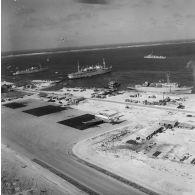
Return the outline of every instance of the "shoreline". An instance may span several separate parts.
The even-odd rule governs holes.
[[[124,90],[119,90],[118,92],[114,92],[103,95],[108,89],[102,88],[96,88],[68,87],[63,87],[58,90],[47,90],[47,88],[53,87],[57,81],[47,80],[30,80],[31,84],[24,86],[17,87],[14,83],[3,81],[2,84],[12,85],[14,91],[36,94],[37,98],[46,101],[53,100],[53,102],[60,105],[65,103],[63,99],[66,99],[66,96],[82,97],[88,101],[97,102],[104,104],[104,103],[114,105],[118,105],[126,107],[130,106],[136,107],[142,109],[153,109],[166,110],[172,112],[183,112],[191,114],[195,113],[193,106],[195,103],[193,100],[194,95],[193,93],[189,94],[160,93],[158,92],[141,92],[129,90],[128,89]],[[162,99],[171,99],[165,105],[153,104],[153,102],[158,102],[164,100]],[[177,108],[179,104],[185,107],[181,109]],[[42,93],[44,97],[38,96]],[[144,101],[149,102],[149,104],[145,104]],[[94,94],[99,95],[94,97]],[[54,101],[53,97],[56,96]],[[80,108],[81,110],[84,109],[85,108]],[[63,101],[64,103],[59,103]]]

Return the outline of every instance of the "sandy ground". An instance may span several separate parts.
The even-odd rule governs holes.
[[[191,160],[195,157],[195,130],[191,130],[174,128],[173,130],[168,130],[153,138],[152,142],[156,144],[149,153],[143,151],[137,152],[124,148],[114,148],[117,146],[125,145],[127,140],[129,140],[133,134],[146,127],[151,127],[158,124],[162,120],[176,120],[194,125],[195,125],[195,94],[186,95],[167,95],[163,97],[159,94],[144,93],[139,97],[135,98],[129,97],[136,92],[127,92],[127,91],[122,94],[108,97],[102,100],[107,100],[116,101],[116,103],[113,102],[99,101],[91,99],[87,99],[81,102],[77,105],[73,105],[71,107],[94,114],[105,109],[112,110],[119,112],[121,116],[121,121],[125,121],[121,126],[125,124],[129,132],[128,136],[114,141],[108,144],[106,149],[102,145],[103,142],[104,146],[113,135],[112,133],[119,133],[124,129],[113,127],[111,132],[102,135],[95,138],[88,139],[81,142],[76,145],[73,150],[79,157],[92,163],[109,170],[121,176],[162,194],[175,195],[182,195],[195,194],[195,190],[194,186],[195,180],[195,169],[194,165],[190,164]],[[175,104],[170,104],[166,106],[161,106],[164,108],[173,108],[176,110],[157,109],[141,107],[130,105],[129,108],[125,108],[125,104],[120,104],[120,103],[125,103],[125,99],[133,99],[141,102],[145,99],[150,100],[152,99],[147,96],[155,95],[157,100],[164,98],[168,96],[172,99],[183,99],[176,102],[181,103],[185,106],[185,109],[178,111]],[[90,98],[94,90],[90,89],[83,91],[79,89],[64,88],[56,92],[47,92],[50,93],[54,93],[57,95],[63,95],[66,93],[70,93],[76,96],[82,96],[88,98]],[[155,158],[151,155],[160,148],[163,150],[162,154]],[[179,162],[186,155],[190,156],[183,162]],[[188,115],[185,111],[191,111],[192,113],[190,117]],[[40,99],[35,93],[34,98]],[[46,101],[49,99],[43,98],[40,100]]]
[[[100,133],[110,130],[114,127],[120,126],[121,124],[114,125],[105,123],[98,126],[81,131],[77,129],[59,124],[58,121],[61,121],[71,117],[82,115],[87,113],[80,110],[74,109],[70,109],[55,113],[38,117],[22,112],[29,109],[47,105],[54,104],[34,99],[27,100],[27,105],[28,106],[16,109],[12,109],[2,106],[2,141],[21,154],[31,159],[35,158],[40,160],[55,168],[66,175],[74,179],[78,182],[100,194],[108,195],[113,194],[122,194],[126,195],[133,194],[144,194],[130,186],[124,184],[119,181],[93,169],[79,162],[72,154],[72,146],[77,142]]]
[[[29,194],[61,195],[84,194],[84,193],[72,185],[65,181],[48,171],[37,165],[4,145],[1,145],[2,158],[2,162],[1,189],[2,194],[16,194],[20,195],[25,194],[25,195]]]
[[[180,122],[184,122],[195,126],[195,116],[189,117],[185,110],[195,112],[195,101],[194,94],[189,95],[171,95],[172,100],[173,99],[183,98],[185,100],[181,103],[186,106],[184,112],[172,111],[164,109],[154,109],[130,106],[128,110],[125,105],[109,102],[101,102],[94,100],[88,100],[75,106],[74,107],[79,109],[96,113],[105,109],[118,111],[122,115],[121,120],[125,120],[130,124],[126,127],[130,130],[130,135],[111,144],[108,148],[104,149],[101,145],[106,143],[104,139],[109,139],[112,135],[112,133],[105,134],[102,136],[84,141],[78,144],[73,150],[79,157],[92,163],[118,174],[123,177],[135,182],[162,194],[176,194],[178,195],[195,194],[195,190],[194,186],[195,180],[195,166],[189,163],[195,158],[195,129],[191,130],[175,128],[172,130],[168,130],[151,140],[157,145],[149,152],[144,154],[145,151],[137,152],[126,149],[113,149],[112,147],[116,145],[123,145],[126,141],[131,139],[131,135],[140,130],[146,127],[149,128],[153,126],[158,125],[161,120],[176,120]],[[120,102],[124,101],[124,99],[129,97],[129,93],[125,92],[124,94],[106,98],[106,100],[112,100]],[[160,148],[164,152],[157,158],[153,158],[152,154]],[[190,157],[182,163],[180,161],[185,155]],[[142,94],[142,97],[148,95],[150,94]],[[119,128],[116,133],[122,131]],[[155,95],[159,98],[160,98],[160,95]],[[167,108],[171,107],[172,106],[167,106]],[[169,153],[168,157],[165,156]]]
[[[153,126],[163,119],[167,119],[172,120],[176,119],[183,122],[191,122],[191,124],[195,124],[195,118],[188,118],[185,113],[174,113],[163,110],[141,109],[133,108],[127,113],[124,112],[124,108],[117,106],[116,109],[124,114],[124,118],[129,121],[129,125],[125,128],[130,132],[127,136],[119,138],[113,141],[108,141],[115,135],[119,134],[123,129],[114,130],[108,133],[81,142],[76,145],[73,150],[79,157],[92,163],[118,174],[119,175],[162,194],[175,194],[173,195],[195,194],[195,189],[194,185],[195,181],[195,166],[189,163],[195,158],[195,129],[191,130],[175,128],[172,130],[169,129],[153,138],[149,143],[156,144],[151,150],[147,151],[145,146],[143,151],[137,152],[126,147],[126,141],[131,139],[134,134],[145,127],[149,127]],[[94,107],[101,109],[101,107],[107,108],[111,105],[101,105],[96,102],[91,102],[87,105],[81,103],[79,107],[87,109]],[[157,158],[155,158],[151,155],[155,152],[160,150],[163,153]],[[190,157],[183,162],[179,162],[186,154]]]

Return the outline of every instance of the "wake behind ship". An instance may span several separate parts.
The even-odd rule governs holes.
[[[103,58],[103,63],[102,65],[98,64],[93,66],[93,65],[88,67],[82,68],[81,69],[79,63],[78,66],[78,70],[77,72],[68,74],[68,78],[71,79],[76,79],[80,78],[91,77],[97,75],[99,75],[111,72],[112,70],[112,66],[108,67],[106,67],[106,64],[104,59]]]

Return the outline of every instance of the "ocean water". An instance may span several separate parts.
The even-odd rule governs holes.
[[[160,80],[166,80],[166,73],[170,72],[172,82],[177,82],[184,86],[195,86],[192,69],[186,67],[187,62],[195,58],[195,43],[182,43],[178,44],[162,45],[151,46],[135,47],[100,50],[68,52],[62,53],[52,53],[40,55],[22,56],[18,57],[2,58],[2,80],[13,81],[21,81],[38,79],[45,80],[62,80],[70,87],[105,87],[109,81],[114,80],[121,83],[121,89],[125,89],[129,85],[140,84],[146,81],[152,82],[156,82]],[[114,70],[110,73],[89,78],[85,78],[74,80],[68,80],[67,73],[77,72],[77,64],[78,60],[81,66],[90,65],[98,63],[102,63],[102,58],[104,58],[108,66],[112,65]],[[39,65],[40,64],[44,67],[48,67],[48,71],[31,74],[12,76],[12,73],[18,70],[22,70],[30,67]],[[152,52],[156,55],[162,55],[168,58],[164,60],[156,59],[144,59],[144,56]]]

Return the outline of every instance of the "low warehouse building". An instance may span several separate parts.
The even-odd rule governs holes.
[[[178,125],[178,121],[177,120],[173,121],[167,120],[163,120],[159,122],[159,126],[160,125],[166,128],[170,128],[170,129],[177,126]]]
[[[135,138],[133,139],[140,140],[149,140],[155,135],[159,133],[163,132],[164,128],[161,126],[153,126],[155,127],[145,128],[141,129],[140,131],[135,134],[131,135]]]
[[[188,123],[179,123],[178,126],[180,128],[193,129],[195,128],[195,126],[192,125]]]

